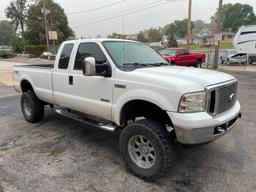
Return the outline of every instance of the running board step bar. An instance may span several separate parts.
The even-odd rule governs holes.
[[[68,111],[69,110],[63,109],[65,110],[61,109],[57,108],[59,109],[56,109],[56,112],[61,115],[72,119],[83,123],[88,125],[91,126],[97,127],[104,130],[111,131],[115,131],[115,126],[110,124],[110,123],[105,122],[101,122],[91,118],[89,118],[85,116],[81,116]]]

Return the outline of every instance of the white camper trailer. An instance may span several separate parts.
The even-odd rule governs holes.
[[[251,63],[256,62],[256,25],[251,25],[249,26],[244,26],[239,29],[234,39],[234,43],[233,41],[234,46],[236,49],[237,53],[239,53],[247,55],[249,65],[250,64],[253,64]]]

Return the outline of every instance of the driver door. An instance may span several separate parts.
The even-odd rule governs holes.
[[[97,65],[99,66],[102,64],[109,64],[105,56],[100,47],[97,43],[93,43],[87,42],[89,43],[83,43],[79,44],[73,66],[70,70],[69,76],[71,76],[73,80],[72,86],[70,86],[69,91],[73,98],[73,102],[71,108],[84,113],[102,118],[107,120],[111,120],[112,95],[112,89],[113,81],[111,77],[105,77],[101,75],[91,76],[84,76],[82,73],[82,66],[81,64],[86,57],[94,57],[96,61],[96,73],[97,71]]]

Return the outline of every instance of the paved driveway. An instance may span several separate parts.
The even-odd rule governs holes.
[[[0,97],[0,191],[24,191],[28,192],[43,191],[114,191],[176,191],[180,192],[193,191],[204,191],[233,192],[256,191],[256,117],[256,105],[255,101],[256,95],[256,73],[249,73],[232,73],[240,80],[239,91],[239,96],[242,106],[243,117],[231,133],[207,145],[191,147],[186,149],[179,146],[177,160],[169,175],[153,183],[143,181],[135,177],[125,170],[119,156],[118,143],[119,132],[113,133],[89,127],[58,115],[47,107],[45,118],[41,123],[35,124],[27,123],[22,116],[19,105],[19,96]]]

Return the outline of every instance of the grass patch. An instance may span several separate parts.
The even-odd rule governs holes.
[[[190,50],[202,49],[207,48],[214,48],[215,46],[216,45],[212,45],[208,47],[202,47],[201,45],[195,44],[191,44],[190,46]],[[222,42],[221,44],[220,42],[220,49],[234,49],[234,47],[232,43],[226,43]],[[178,47],[182,47],[186,48],[188,46],[186,45],[181,45]]]
[[[220,43],[220,49],[233,49],[234,47],[232,43]]]

